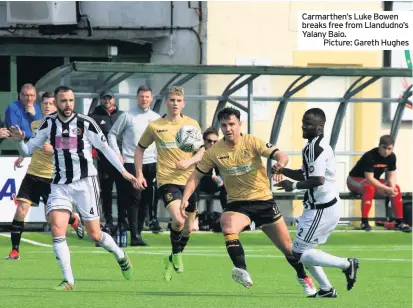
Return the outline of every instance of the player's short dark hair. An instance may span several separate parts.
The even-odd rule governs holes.
[[[63,92],[67,92],[71,91],[74,92],[73,89],[67,86],[61,85],[62,86],[58,86],[54,91],[54,95],[55,97],[59,94],[57,93]]]
[[[214,128],[214,127],[210,127],[206,129],[203,133],[203,140],[206,140],[207,136],[211,134],[216,134],[214,135],[219,136],[219,134],[217,130],[217,129]]]
[[[50,92],[44,92],[42,95],[41,99],[43,100],[48,98],[52,98],[56,97],[54,95],[54,93]]]
[[[384,135],[380,137],[379,144],[382,145],[388,146],[393,145],[394,145],[395,141],[393,137],[389,135]]]
[[[145,85],[141,85],[137,90],[137,95],[139,95],[139,92],[148,92],[148,91],[152,93],[152,89],[149,86]]]
[[[217,114],[218,121],[224,120],[228,120],[233,114],[239,121],[241,115],[239,110],[231,107],[227,107],[219,111],[218,116]]]
[[[304,113],[307,114],[311,114],[318,118],[322,124],[325,124],[326,120],[326,116],[323,110],[319,108],[311,108]]]

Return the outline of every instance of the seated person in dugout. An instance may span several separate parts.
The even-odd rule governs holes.
[[[226,204],[226,199],[227,195],[225,187],[224,187],[222,179],[219,174],[219,170],[215,167],[210,173],[204,176],[201,180],[199,187],[199,191],[208,194],[214,194],[219,192],[219,197],[222,208],[225,208]],[[203,133],[203,137],[205,150],[209,149],[218,141],[219,137],[218,131],[213,127],[208,127]]]
[[[411,232],[411,228],[407,224],[403,222],[403,205],[400,187],[396,183],[396,156],[393,151],[394,145],[394,138],[389,135],[385,135],[380,138],[379,145],[364,154],[359,160],[350,172],[347,181],[347,185],[350,191],[362,195],[362,212],[361,229],[367,231],[371,231],[371,227],[368,220],[370,210],[372,206],[374,196],[386,196],[390,198],[395,216],[395,228],[405,232]],[[387,171],[387,179],[379,179]]]

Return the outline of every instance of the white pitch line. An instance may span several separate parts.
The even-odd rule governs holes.
[[[406,246],[408,247],[396,247],[392,248],[390,247],[386,248],[378,247],[370,247],[366,248],[358,247],[323,247],[322,245],[321,250],[330,251],[375,251],[380,250],[380,252],[385,251],[412,251],[412,247]],[[156,252],[165,251],[166,247],[138,247],[140,248],[134,247],[132,248],[127,246],[126,251],[133,251],[137,250],[141,251],[152,252],[150,251]],[[192,253],[207,253],[211,252],[213,253],[219,250],[226,251],[225,247],[216,247],[216,249],[205,249],[198,247],[190,248],[186,250]],[[266,248],[252,249],[254,248],[246,249],[244,247],[244,251],[248,253],[261,252],[275,252],[279,250],[275,247]],[[69,247],[74,247],[73,245]],[[207,248],[212,248],[211,246]]]
[[[32,244],[36,246],[47,247],[54,247],[51,245],[42,243],[35,241],[22,238],[21,237],[21,241],[24,242]],[[9,234],[0,233],[0,236],[6,237],[10,238],[12,236]]]
[[[373,261],[394,262],[412,262],[412,259],[396,258],[358,258],[359,260],[364,261]],[[132,254],[143,255],[164,255],[170,253],[170,250],[166,251],[160,251],[156,252],[152,251],[145,251],[129,250],[128,255]],[[201,253],[197,253],[187,252],[183,255],[188,256],[194,256],[199,257],[197,256],[210,257],[224,257],[228,258],[228,254],[207,253],[209,254]],[[104,250],[75,250],[70,253],[83,254],[108,254],[108,252]],[[280,258],[282,259],[286,256],[274,255],[261,255],[247,254],[246,257],[249,258]],[[28,251],[27,254],[37,254],[52,253],[51,251]]]
[[[395,230],[377,229],[373,229],[368,232],[363,231],[365,230],[357,229],[345,229],[343,230],[334,230],[333,233],[359,233],[363,234],[380,233],[401,232],[400,230]],[[203,235],[220,234],[212,231],[192,231],[191,234],[199,234]],[[242,234],[256,234],[263,233],[263,231],[259,229],[259,230],[246,231],[246,232]],[[156,235],[169,235],[170,231],[165,230],[165,231],[159,233]],[[288,229],[289,233],[296,233],[296,229]],[[150,231],[142,231],[143,234],[151,234],[154,232]]]
[[[344,246],[346,245],[330,247],[328,245],[323,246],[326,250],[335,251],[345,250],[358,251],[368,251],[372,250],[389,251],[395,251],[393,250],[402,251],[411,251],[413,247],[408,245],[402,246]],[[192,249],[191,252],[196,253],[212,252],[216,252],[216,250],[211,249],[215,246],[210,246],[197,246]],[[246,252],[260,252],[271,251],[277,248],[268,246],[257,246],[256,245],[257,249],[249,248],[251,249],[245,249]],[[44,247],[53,247],[52,245],[39,242],[23,238],[21,238],[21,241],[37,246]],[[10,233],[0,233],[0,236],[11,238]],[[161,251],[166,248],[162,247],[151,246],[149,249],[160,249]],[[82,248],[82,246],[69,246],[72,248]],[[221,246],[216,246],[216,248],[221,248]],[[208,232],[200,233],[200,234],[204,234]],[[142,248],[146,250],[149,248]]]

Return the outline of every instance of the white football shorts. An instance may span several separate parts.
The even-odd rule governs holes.
[[[99,206],[100,190],[98,181],[96,176],[91,176],[79,180],[69,184],[51,184],[51,193],[48,199],[48,202],[46,206],[46,216],[53,210],[67,210],[72,213],[73,209],[73,206],[76,206],[83,220],[88,221],[99,219]]]
[[[327,208],[321,209],[304,210],[302,215],[299,219],[296,235],[293,245],[293,251],[297,253],[302,253],[307,250],[314,248],[319,245],[325,243],[332,232],[336,227],[340,219],[340,214],[341,200],[338,200],[334,205]]]

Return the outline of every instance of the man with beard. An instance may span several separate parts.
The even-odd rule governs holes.
[[[11,126],[11,131],[15,140],[19,141],[18,148],[21,155],[29,156],[35,149],[43,147],[45,141],[49,139],[54,151],[54,170],[51,191],[46,208],[46,214],[50,220],[52,226],[53,248],[64,277],[63,281],[54,289],[60,291],[70,291],[74,289],[75,283],[70,261],[70,254],[66,239],[67,224],[74,205],[77,207],[83,219],[89,238],[114,255],[121,269],[124,278],[128,280],[132,278],[132,265],[124,251],[118,247],[112,237],[100,229],[99,214],[99,188],[97,178],[97,171],[93,164],[92,153],[92,146],[101,151],[106,157],[117,169],[125,179],[137,185],[136,178],[126,171],[116,155],[108,145],[105,137],[99,127],[94,120],[87,116],[74,112],[75,98],[72,88],[64,86],[58,86],[54,92],[58,112],[48,116],[43,119],[36,134],[28,142],[24,143],[24,134],[19,127]]]
[[[47,141],[43,147],[34,151],[29,167],[20,187],[16,199],[18,203],[11,227],[11,236],[12,250],[6,259],[11,260],[20,260],[20,254],[19,248],[22,234],[24,230],[24,222],[25,218],[28,213],[31,206],[38,206],[41,198],[46,206],[50,194],[53,170],[53,148]],[[41,107],[43,115],[46,116],[56,112],[56,106],[53,92],[45,92],[42,96],[42,100]],[[69,222],[75,230],[79,238],[83,238],[84,235],[83,226],[78,214],[72,212]],[[14,164],[14,168],[20,168],[25,157],[21,157],[17,158]],[[41,120],[32,122],[32,127],[34,135],[40,124]]]

